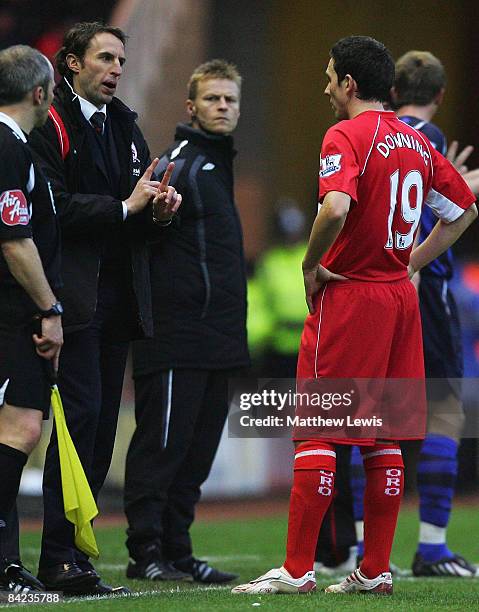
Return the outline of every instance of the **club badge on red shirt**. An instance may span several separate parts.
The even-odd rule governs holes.
[[[6,225],[10,226],[21,225],[28,225],[30,218],[27,201],[25,196],[20,189],[4,191],[0,196],[0,210],[2,222]]]

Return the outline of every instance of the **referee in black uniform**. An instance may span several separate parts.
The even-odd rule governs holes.
[[[53,291],[59,287],[59,237],[54,204],[49,187],[39,168],[34,165],[25,134],[45,123],[53,97],[53,70],[49,61],[39,52],[29,47],[20,45],[0,51],[0,292],[0,472],[2,481],[0,500],[0,590],[25,593],[43,589],[43,585],[23,567],[19,560],[6,558],[4,542],[8,523],[15,520],[15,502],[24,465],[40,437],[43,417],[48,418],[50,395],[48,368],[56,369],[63,340],[61,318],[62,308]]]

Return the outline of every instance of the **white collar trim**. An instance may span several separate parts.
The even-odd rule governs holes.
[[[73,99],[78,98],[80,106],[82,113],[87,121],[89,121],[94,113],[98,112],[102,112],[106,116],[107,113],[105,104],[99,109],[93,104],[89,101],[83,98],[76,93],[71,84],[65,76],[64,80],[74,96]]]
[[[0,122],[8,126],[18,137],[21,140],[25,143],[28,143],[25,135],[18,124],[17,124],[15,120],[8,115],[0,111]]]

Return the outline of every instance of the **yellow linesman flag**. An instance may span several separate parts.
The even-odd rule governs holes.
[[[98,510],[82,466],[67,427],[61,397],[57,385],[52,385],[52,391],[51,402],[54,415],[58,442],[62,487],[65,515],[67,519],[75,525],[75,545],[86,554],[96,559],[99,557],[99,552],[91,524],[91,520],[98,515]]]

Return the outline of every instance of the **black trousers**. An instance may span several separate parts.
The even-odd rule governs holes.
[[[231,370],[203,370],[180,369],[159,372],[139,377],[135,379],[136,417],[137,427],[130,444],[126,461],[125,494],[125,511],[128,521],[127,544],[131,557],[140,559],[142,547],[153,542],[159,545],[165,559],[176,560],[192,554],[192,546],[189,530],[194,518],[194,509],[201,495],[200,487],[208,476],[218,447],[228,410],[228,380],[232,374]]]
[[[106,277],[101,281],[95,317],[88,328],[67,335],[61,354],[58,384],[62,398],[68,428],[95,498],[103,485],[111,462],[129,342],[115,340],[114,330],[123,321],[119,314],[122,310],[122,284]],[[41,553],[39,565],[42,568],[62,563],[74,562],[86,558],[74,545],[74,525],[65,519],[63,504],[57,437],[54,429],[47,451],[43,478],[44,518]]]

